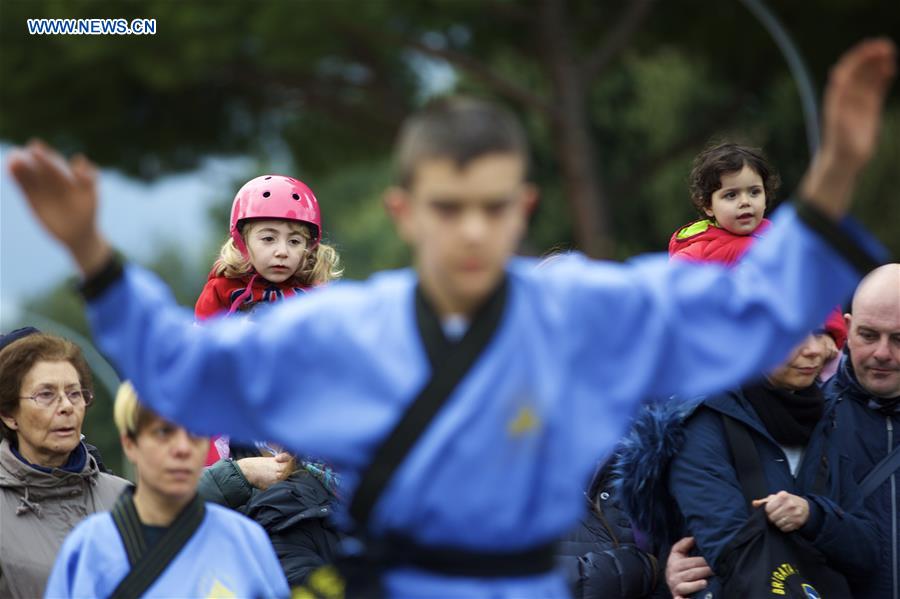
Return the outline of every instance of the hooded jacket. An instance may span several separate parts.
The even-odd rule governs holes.
[[[837,373],[826,384],[824,390],[827,399],[835,404],[837,424],[835,440],[847,455],[855,480],[860,481],[892,450],[900,444],[900,414],[897,410],[879,409],[874,397],[860,385],[848,354],[843,354]],[[900,513],[900,477],[896,473],[886,480],[865,499],[865,507],[873,516],[879,535],[879,567],[875,574],[864,581],[854,590],[859,599],[897,599],[900,594]]]
[[[219,276],[212,270],[204,287],[195,305],[195,317],[199,320],[204,320],[218,314],[228,313],[234,302],[245,295],[237,309],[241,311],[252,309],[256,304],[276,302],[284,298],[303,293],[308,289],[298,285],[291,279],[281,283],[273,283],[258,275],[246,275],[242,277],[234,278]],[[246,293],[249,284],[250,292]]]
[[[121,491],[129,485],[128,481],[100,471],[95,458],[88,453],[83,443],[74,450],[86,454],[84,466],[80,472],[69,472],[58,468],[45,472],[26,464],[14,454],[7,439],[0,441],[0,597],[20,597],[30,599],[42,596],[57,553],[67,535],[81,520],[93,513],[111,508]]]
[[[730,265],[734,264],[749,248],[752,243],[771,226],[771,221],[763,219],[758,227],[749,235],[738,235],[718,226],[712,221],[708,219],[702,219],[691,223],[677,230],[670,239],[669,246],[669,257],[705,262],[718,262]]]

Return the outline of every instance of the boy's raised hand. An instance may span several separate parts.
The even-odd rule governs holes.
[[[97,208],[96,169],[85,157],[78,155],[67,162],[59,153],[41,141],[32,141],[25,148],[17,149],[10,153],[8,164],[10,172],[22,189],[35,215],[52,236],[59,240],[70,252],[84,274],[90,275],[99,270],[107,259],[111,250],[97,228],[96,217]]]
[[[805,198],[834,219],[840,219],[849,207],[856,177],[871,157],[876,147],[885,97],[896,72],[896,48],[893,42],[885,37],[860,42],[842,55],[831,71],[823,102],[823,141],[802,183],[801,193]]]

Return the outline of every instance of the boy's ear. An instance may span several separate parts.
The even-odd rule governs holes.
[[[537,208],[540,200],[540,195],[538,187],[531,183],[526,183],[523,194],[524,204],[527,216],[531,216]]]
[[[848,334],[852,327],[852,317],[851,313],[844,313],[843,317],[847,328]]]
[[[411,243],[413,239],[411,211],[411,199],[407,190],[398,186],[391,186],[385,192],[383,199],[384,205],[387,212],[394,224],[400,237],[407,243]]]

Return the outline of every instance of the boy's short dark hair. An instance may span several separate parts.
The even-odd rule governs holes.
[[[396,184],[408,189],[412,183],[417,166],[425,160],[447,158],[453,160],[458,167],[463,168],[472,160],[491,153],[511,153],[519,155],[527,162],[529,149],[526,134],[518,119],[508,110],[494,103],[467,97],[454,96],[440,99],[432,102],[406,120],[402,127],[396,144],[395,165]]]
[[[762,179],[766,197],[766,208],[768,209],[775,197],[780,185],[780,177],[776,170],[771,166],[760,149],[733,143],[714,143],[706,147],[695,159],[691,170],[689,186],[691,201],[701,216],[706,217],[705,209],[710,208],[713,193],[721,188],[721,175],[739,171],[746,165],[755,171]]]

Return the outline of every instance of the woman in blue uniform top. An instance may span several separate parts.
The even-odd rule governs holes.
[[[125,382],[120,388],[115,405],[115,419],[124,451],[137,470],[137,488],[123,493],[111,512],[98,513],[84,521],[69,535],[58,555],[47,586],[46,597],[137,597],[141,596],[192,597],[228,596],[237,597],[284,597],[289,593],[286,581],[269,540],[262,528],[244,516],[215,504],[205,504],[197,496],[196,489],[208,448],[208,438],[195,436],[141,406],[131,385]]]

